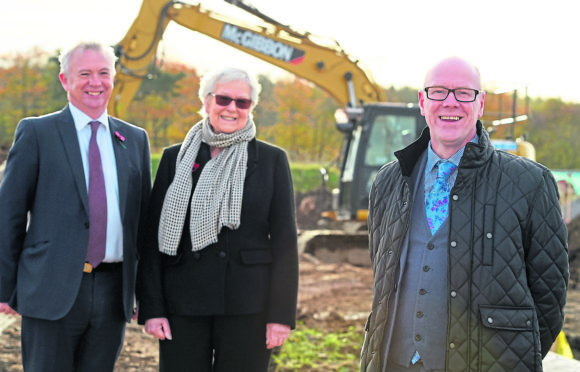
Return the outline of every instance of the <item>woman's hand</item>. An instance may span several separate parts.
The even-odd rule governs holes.
[[[20,315],[7,304],[9,303],[0,303],[0,313],[2,313],[10,315]]]
[[[172,338],[170,327],[167,318],[155,318],[151,319],[148,319],[145,324],[145,332],[155,337],[160,340],[164,340],[166,339],[171,340]]]
[[[290,327],[286,325],[274,323],[268,323],[266,333],[266,343],[268,350],[278,346],[282,345],[288,337],[290,333]]]

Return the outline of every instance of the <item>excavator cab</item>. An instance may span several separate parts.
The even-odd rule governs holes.
[[[388,103],[375,103],[365,105],[358,116],[350,115],[351,122],[347,125],[339,123],[337,127],[344,135],[344,155],[342,161],[339,188],[340,192],[333,192],[333,208],[335,215],[326,215],[336,220],[349,220],[366,221],[368,214],[369,191],[375,176],[381,166],[395,159],[394,152],[401,149],[409,144],[419,136],[426,123],[417,105],[411,105]]]
[[[304,232],[299,236],[299,250],[323,262],[347,262],[360,266],[370,265],[368,250],[368,237],[367,226],[369,195],[370,189],[378,170],[385,164],[395,159],[394,152],[401,149],[415,140],[426,125],[425,119],[420,113],[419,106],[390,103],[370,103],[354,108],[347,108],[347,121],[337,123],[337,127],[344,135],[340,176],[338,188],[332,191],[332,210],[323,212],[322,217],[339,224],[333,224],[333,229],[312,230]]]

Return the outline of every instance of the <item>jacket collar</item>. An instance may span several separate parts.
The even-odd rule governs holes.
[[[471,142],[466,144],[465,151],[458,167],[473,168],[478,167],[485,163],[491,157],[493,150],[488,132],[483,127],[483,125],[479,119],[476,124],[476,129],[479,140],[477,144]],[[410,176],[422,153],[427,150],[430,139],[430,128],[426,126],[418,139],[403,149],[395,152],[395,155],[399,161],[403,176]]]

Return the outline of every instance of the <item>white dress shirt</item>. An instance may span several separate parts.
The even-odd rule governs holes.
[[[107,200],[107,235],[106,250],[104,262],[115,262],[122,261],[123,257],[123,232],[119,206],[119,200],[118,183],[116,163],[112,139],[110,134],[107,110],[97,119],[101,124],[97,132],[97,141],[101,157],[104,175]],[[87,191],[88,193],[89,165],[88,152],[91,135],[91,129],[89,123],[92,119],[71,103],[68,104],[76,127],[84,170]]]

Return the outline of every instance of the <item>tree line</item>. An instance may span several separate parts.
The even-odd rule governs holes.
[[[264,75],[260,75],[259,80],[262,86],[260,101],[254,112],[258,138],[285,148],[292,162],[312,162],[330,164],[337,160],[341,149],[342,135],[335,128],[334,112],[340,107],[327,93],[299,77],[273,81]],[[580,169],[580,157],[575,156],[575,149],[580,146],[580,138],[574,135],[575,118],[580,116],[580,104],[564,102],[558,98],[537,98],[530,100],[524,97],[515,98],[507,94],[487,94],[484,120],[485,127],[494,129],[493,138],[500,138],[525,136],[536,147],[536,160],[553,169]],[[169,145],[182,141],[189,128],[201,118],[199,111],[202,105],[197,95],[200,77],[194,67],[169,61],[150,67],[154,79],[143,81],[140,88],[123,119],[147,129],[150,137],[152,151],[157,152]],[[59,65],[56,52],[49,53],[36,48],[24,54],[0,56],[0,163],[11,144],[17,123],[22,117],[42,115],[63,108],[66,104],[66,93],[62,88],[58,79]],[[417,89],[410,87],[397,88],[389,87],[384,89],[389,102],[417,102]],[[492,122],[498,118],[526,114],[529,118],[521,124],[493,127]],[[517,106],[517,113],[511,110]]]

